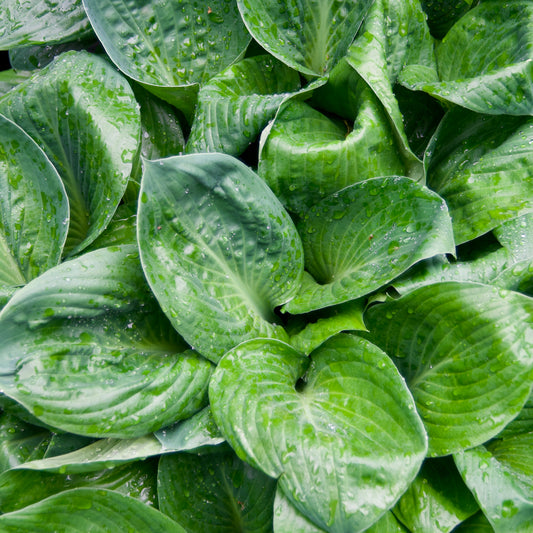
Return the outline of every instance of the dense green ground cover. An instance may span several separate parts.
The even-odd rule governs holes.
[[[401,0],[208,0],[3,0],[0,9],[0,49],[8,51],[12,69],[0,72],[0,531],[274,532],[279,533],[531,532],[533,528],[533,11],[533,1]]]

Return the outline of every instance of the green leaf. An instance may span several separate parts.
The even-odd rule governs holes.
[[[459,453],[454,456],[455,461],[466,483],[472,491],[485,515],[496,533],[506,533],[510,531],[521,533],[529,532],[533,527],[533,464],[531,450],[533,443],[533,433],[527,433],[504,439],[499,439],[485,446],[481,446]]]
[[[481,511],[476,514],[459,525],[454,531],[454,533],[494,533],[494,530],[484,514]]]
[[[1,384],[5,394],[19,402],[43,422],[63,430],[88,436],[129,437],[139,436],[191,415],[205,405],[207,388],[212,368],[207,360],[188,350],[159,309],[143,278],[136,247],[125,246],[98,250],[49,270],[17,292],[0,314],[0,327],[4,335],[0,353],[2,364]]]
[[[12,532],[31,531],[37,533],[55,533],[59,531],[66,533],[77,533],[81,531],[150,531],[150,533],[187,533],[182,527],[163,514],[140,501],[113,491],[103,489],[77,488],[60,493],[20,510],[5,514],[0,516],[0,528],[7,533]]]
[[[413,90],[422,90],[438,98],[480,113],[515,115],[533,115],[533,91],[530,81],[533,74],[532,52],[533,38],[533,6],[528,0],[514,0],[504,3],[497,1],[485,1],[465,14],[450,30],[436,49],[438,70],[419,65],[407,66],[400,76],[400,83]]]
[[[86,474],[57,474],[40,471],[19,469],[11,470],[0,475],[0,508],[3,513],[11,512],[35,503],[54,494],[79,487],[86,487],[112,490],[131,497],[153,506],[157,503],[157,491],[156,482],[157,462],[138,462]]]
[[[257,136],[274,116],[279,106],[301,87],[298,73],[268,55],[261,55],[245,59],[231,66],[213,78],[200,89],[197,107],[186,149],[186,153],[205,152],[221,152],[236,156],[240,155]]]
[[[479,0],[421,0],[422,7],[428,17],[428,26],[430,27],[432,35],[438,39],[442,39],[457,20],[476,4]]]
[[[519,217],[511,219],[494,229],[494,234],[502,246],[505,247],[516,261],[533,259],[533,212]]]
[[[235,0],[213,0],[207,3],[197,0],[186,2],[175,0],[148,3],[141,0],[84,0],[84,4],[94,30],[109,56],[121,71],[133,79],[143,84],[148,90],[177,107],[190,119],[193,113],[198,87],[223,70],[242,55],[250,41],[250,37],[240,17]]]
[[[0,71],[0,96],[2,96],[14,87],[28,78],[32,75],[32,71],[16,71],[12,69]]]
[[[306,269],[310,274],[305,278],[299,294],[283,308],[291,313],[302,313],[359,298],[380,288],[406,270],[416,262],[440,253],[455,253],[450,220],[445,203],[439,196],[408,178],[401,177],[371,178],[346,188],[326,198],[309,210],[298,225],[303,243]]]
[[[72,40],[78,36],[90,33],[90,25],[85,13],[81,0],[38,0],[31,2],[22,2],[18,0],[3,0],[0,12],[0,50],[7,50],[19,46],[59,41]]]
[[[166,450],[185,451],[200,450],[204,450],[209,447],[217,446],[225,441],[213,418],[210,407],[208,406],[203,409],[191,417],[156,432],[155,436]]]
[[[159,463],[158,490],[160,510],[182,525],[189,532],[209,531],[209,533],[224,533],[230,531],[244,531],[252,533],[268,533],[272,531],[272,511],[276,485],[276,481],[238,459],[233,452],[201,456],[182,453],[162,456]]]
[[[410,175],[422,181],[423,174],[420,162],[409,146],[404,127],[403,118],[393,88],[403,67],[413,62],[434,66],[433,42],[425,21],[425,16],[417,0],[375,0],[360,32],[348,51],[347,61],[370,86],[384,107],[392,123],[397,140],[402,148],[402,154],[405,160],[411,166]]]
[[[508,117],[481,115],[457,108],[448,112],[439,127],[426,152],[427,178],[428,186],[440,194],[447,202],[454,227],[454,234],[457,244],[471,240],[516,217],[533,212],[533,182],[529,178],[528,168],[533,162],[533,119],[526,117]]]
[[[422,287],[398,299],[370,308],[365,315],[365,322],[370,332],[370,339],[391,356],[406,379],[429,436],[429,453],[433,456],[447,455],[480,444],[497,435],[520,411],[530,393],[533,366],[531,354],[533,300],[523,295],[476,283],[445,282]]]
[[[26,131],[44,151],[57,169],[66,189],[70,206],[70,224],[66,247],[70,255],[76,254],[93,241],[105,228],[111,219],[126,188],[140,134],[140,121],[138,107],[127,81],[103,58],[83,52],[66,52],[30,79],[22,83],[0,99],[0,111]]]
[[[497,438],[504,438],[517,435],[523,433],[528,433],[533,432],[533,390],[524,406],[517,417],[515,418],[505,427],[503,431],[498,434]]]
[[[397,147],[391,134],[390,126],[381,106],[369,89],[360,83],[356,99],[358,106],[357,114],[353,125],[331,119],[304,102],[294,101],[285,106],[278,114],[274,122],[262,135],[258,171],[288,210],[300,214],[305,212],[323,198],[357,182],[377,176],[404,174],[406,170],[398,154]]]
[[[20,286],[59,263],[68,230],[69,208],[66,193],[58,173],[44,153],[24,131],[11,121],[0,115],[1,134],[0,139],[0,286],[7,288],[11,286]]]
[[[320,2],[309,0],[300,0],[275,8],[270,4],[256,0],[237,0],[238,6],[245,24],[251,34],[265,50],[295,70],[311,76],[321,76],[330,70],[345,54],[371,4],[371,0],[361,0],[357,2],[325,0]]]
[[[451,458],[426,459],[416,478],[395,506],[393,511],[397,518],[412,531],[423,533],[450,532],[456,526],[474,514],[479,508],[473,496],[462,480]]]
[[[258,339],[246,342],[227,353],[219,363],[210,385],[210,400],[215,421],[238,456],[272,477],[279,477],[279,486],[295,507],[315,524],[331,532],[349,531],[360,532],[373,524],[402,494],[416,475],[426,452],[426,436],[409,392],[393,364],[383,352],[365,340],[344,333],[329,340],[311,354],[311,361],[288,345],[276,340]]]
[[[215,362],[229,349],[246,339],[261,337],[288,338],[283,328],[275,323],[274,308],[288,301],[298,289],[303,269],[303,259],[300,239],[290,218],[269,188],[254,172],[238,160],[224,154],[192,154],[184,156],[145,162],[138,219],[138,235],[143,267],[148,281],[162,308],[183,337],[204,356]]]

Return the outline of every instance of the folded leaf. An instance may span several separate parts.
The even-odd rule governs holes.
[[[192,154],[184,156],[145,162],[138,219],[138,235],[142,262],[147,279],[163,310],[183,337],[204,356],[215,362],[229,349],[247,339],[258,337],[288,338],[283,328],[275,323],[274,309],[291,298],[298,289],[303,269],[303,257],[300,239],[292,221],[270,189],[254,172],[238,160],[224,154]]]
[[[228,441],[240,457],[272,477],[279,477],[279,486],[294,506],[317,526],[330,532],[362,532],[375,522],[403,493],[416,475],[426,452],[426,436],[405,383],[388,357],[374,345],[358,337],[342,334],[329,340],[311,354],[311,361],[281,341],[260,339],[249,341],[228,352],[219,363],[210,385],[210,401],[215,420]]]

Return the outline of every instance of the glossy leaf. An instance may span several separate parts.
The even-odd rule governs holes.
[[[43,152],[37,145],[24,131],[11,121],[0,114],[0,285],[6,288],[20,286],[59,263],[67,234],[69,218],[69,208],[66,193],[57,171]]]
[[[329,340],[311,354],[311,361],[281,341],[259,339],[246,342],[227,353],[219,363],[210,385],[210,400],[215,420],[228,441],[240,457],[272,477],[279,477],[279,486],[295,507],[315,524],[328,531],[362,531],[374,523],[403,493],[416,474],[426,451],[426,437],[407,388],[388,357],[376,347],[364,340],[350,335],[340,335]]]
[[[138,234],[143,266],[147,279],[162,308],[183,337],[204,356],[215,362],[229,349],[246,339],[264,336],[286,339],[287,335],[281,326],[275,324],[274,308],[288,301],[298,289],[303,269],[303,260],[300,239],[290,218],[266,184],[250,169],[234,158],[220,154],[193,154],[184,156],[146,162],[139,209]]]
[[[32,71],[15,71],[12,69],[7,70],[0,71],[0,96],[2,96],[14,87],[20,83],[24,81],[32,75]]]
[[[499,242],[507,249],[516,261],[533,259],[533,212],[528,214],[515,218],[503,223],[502,225],[494,229],[494,233]]]
[[[476,4],[479,0],[420,0],[421,5],[428,17],[428,24],[434,37],[442,39],[457,20]]]
[[[495,436],[518,414],[529,396],[533,366],[531,355],[533,303],[531,299],[523,295],[476,283],[445,282],[422,287],[398,299],[370,308],[365,315],[365,322],[370,332],[370,338],[391,356],[406,379],[429,436],[429,453],[433,456],[447,455],[482,443]]]
[[[66,189],[70,206],[70,224],[66,247],[70,255],[76,254],[93,241],[105,228],[111,219],[125,191],[140,133],[140,121],[138,107],[127,81],[105,60],[97,56],[82,52],[68,52],[0,99],[0,111],[24,129],[44,151],[57,169]]]
[[[427,459],[416,478],[393,509],[395,516],[412,531],[423,533],[449,532],[462,522],[477,512],[479,508],[473,496],[462,480],[451,458]]]
[[[507,117],[480,115],[456,107],[446,115],[427,149],[427,176],[428,186],[440,194],[447,201],[454,226],[454,236],[458,244],[471,240],[516,217],[532,212],[533,183],[529,178],[528,168],[533,158],[533,119],[526,117]]]
[[[489,522],[483,513],[480,511],[470,518],[460,524],[454,531],[454,533],[494,533],[494,530]]]
[[[369,89],[360,87],[360,92],[356,98],[359,108],[353,124],[333,120],[305,103],[296,101],[290,103],[281,110],[272,124],[262,137],[258,171],[289,211],[299,214],[304,213],[312,206],[328,195],[337,192],[345,187],[372,177],[405,173],[405,168],[398,154],[397,147],[391,135],[389,123],[379,104]]]
[[[179,525],[160,512],[135,499],[107,489],[77,488],[54,495],[46,499],[17,511],[0,515],[0,527],[7,532],[33,531],[41,533],[54,533],[61,531],[68,533],[76,533],[80,531],[118,531],[122,530],[139,531],[149,531],[153,533],[185,533],[184,529]]]
[[[320,76],[329,71],[346,52],[371,4],[371,0],[361,0],[355,3],[347,0],[334,1],[330,0],[318,2],[310,0],[299,0],[274,9],[271,4],[255,0],[237,0],[240,12],[248,30],[265,50],[292,68],[308,75]]]
[[[3,373],[0,383],[5,393],[20,403],[42,421],[60,429],[89,436],[130,437],[139,436],[191,415],[205,405],[211,366],[208,361],[188,350],[159,310],[144,281],[135,246],[100,249],[49,270],[17,292],[0,314],[0,324],[4,341],[0,349]]]
[[[0,12],[0,51],[20,46],[66,40],[73,40],[76,36],[90,33],[90,25],[85,13],[81,0],[39,0],[31,2],[22,2],[18,0],[3,0]]]
[[[55,494],[78,487],[88,487],[96,489],[109,489],[136,499],[148,505],[154,506],[157,502],[156,471],[156,462],[138,462],[86,474],[56,474],[42,471],[18,469],[5,472],[0,476],[0,510],[4,513],[15,511],[44,499]]]
[[[203,84],[241,56],[249,43],[250,37],[240,17],[234,0],[214,0],[207,4],[198,0],[186,2],[175,0],[148,3],[140,0],[82,0],[94,30],[109,56],[119,69],[131,78],[144,84],[146,88],[183,111],[188,118],[192,117],[199,84]]]
[[[302,313],[359,298],[383,286],[418,261],[442,253],[454,253],[455,249],[451,229],[451,224],[445,203],[439,196],[408,178],[400,177],[370,179],[346,188],[326,198],[309,210],[298,225],[304,248],[305,266],[310,275],[306,276],[298,295],[284,307],[290,313]]]
[[[203,456],[181,453],[162,456],[159,465],[158,484],[159,506],[160,510],[182,525],[189,532],[209,531],[211,533],[224,533],[228,531],[242,531],[258,533],[268,533],[272,531],[272,510],[276,486],[276,481],[238,459],[232,451],[228,453]]]
[[[525,533],[531,531],[533,524],[533,463],[531,453],[531,448],[533,444],[533,433],[526,433],[467,450],[454,456],[457,465],[466,483],[474,494],[488,520],[496,533],[502,533],[512,531],[518,533]]]
[[[236,156],[240,155],[257,136],[274,116],[280,105],[294,93],[300,89],[300,81],[298,73],[268,55],[262,55],[247,58],[231,66],[213,78],[200,89],[197,107],[186,149],[186,153],[205,152],[221,152]]]
[[[515,115],[531,115],[533,111],[533,92],[530,81],[532,75],[533,7],[528,0],[516,0],[505,3],[494,1],[485,1],[465,14],[450,30],[436,49],[437,70],[426,65],[410,65],[401,73],[400,82],[412,90],[422,90],[438,98],[480,113]]]

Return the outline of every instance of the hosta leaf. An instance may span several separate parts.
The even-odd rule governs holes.
[[[154,505],[157,501],[157,489],[156,484],[157,462],[137,462],[96,472],[84,474],[57,474],[32,470],[16,469],[5,472],[0,476],[0,510],[4,513],[15,511],[57,493],[79,487],[87,487],[113,490],[139,500],[146,504]]]
[[[138,105],[126,80],[105,59],[83,52],[68,52],[0,99],[0,111],[24,129],[44,151],[57,169],[66,189],[69,201],[71,218],[66,247],[71,255],[80,251],[94,240],[105,228],[111,219],[126,188],[140,134],[140,123]]]
[[[148,3],[141,0],[83,0],[92,25],[107,53],[120,70],[181,110],[190,118],[193,111],[199,84],[204,83],[240,57],[249,43],[250,37],[238,13],[235,0],[213,0],[208,3],[197,0],[186,2],[175,0]]]
[[[32,75],[32,71],[15,71],[12,69],[7,70],[0,71],[0,97],[6,93],[14,87],[20,83],[24,81]]]
[[[506,248],[516,261],[533,259],[533,213],[529,213],[503,223],[502,225],[494,229],[494,234],[500,243]]]
[[[279,486],[292,503],[316,525],[331,532],[361,532],[374,523],[398,498],[416,475],[426,451],[426,437],[409,392],[390,359],[374,345],[358,337],[342,334],[329,340],[311,354],[311,361],[289,346],[277,340],[259,339],[246,342],[227,353],[219,363],[210,385],[210,400],[215,420],[228,441],[240,457],[272,477],[279,477]]]
[[[293,101],[282,109],[271,126],[266,130],[261,142],[258,171],[288,210],[301,214],[327,195],[334,193],[347,186],[376,176],[404,174],[405,168],[398,154],[397,148],[391,135],[388,121],[372,92],[361,81],[356,99],[359,106],[355,122],[349,125],[345,122],[335,121],[303,102]]]
[[[55,533],[59,531],[66,533],[78,533],[82,531],[150,531],[150,533],[186,533],[182,527],[160,512],[135,499],[107,489],[78,488],[59,493],[20,510],[5,514],[0,516],[0,527],[6,532],[32,531],[42,533]]]
[[[46,424],[71,432],[89,436],[130,437],[142,435],[191,415],[205,405],[207,387],[212,368],[208,361],[188,350],[160,311],[145,283],[135,246],[125,246],[98,250],[49,270],[17,292],[0,314],[0,324],[4,341],[0,349],[2,372],[0,384],[7,395],[20,403]]]
[[[238,160],[224,154],[193,154],[184,156],[145,162],[138,219],[138,234],[143,266],[147,279],[162,308],[180,333],[199,352],[215,362],[230,348],[247,339],[264,336],[286,339],[287,335],[281,326],[275,324],[274,308],[288,301],[298,289],[303,269],[303,259],[300,239],[290,218],[269,188],[254,172]]]
[[[274,504],[274,529],[275,533],[322,533],[326,531],[311,522],[291,504],[287,497],[278,488]],[[407,531],[389,510],[373,525],[364,531],[366,533],[407,533]]]
[[[476,4],[478,0],[419,0],[428,17],[428,25],[430,28],[433,36],[439,39],[443,38],[447,32],[453,25],[464,14]]]
[[[197,107],[186,149],[187,153],[204,152],[221,152],[236,156],[240,155],[274,116],[281,103],[300,89],[300,79],[298,73],[268,55],[261,55],[245,59],[231,66],[213,78],[200,89]]]
[[[0,12],[0,50],[7,50],[19,46],[66,40],[73,40],[76,36],[90,33],[90,24],[86,16],[81,0],[38,0],[30,2],[23,2],[19,0],[3,0]]]
[[[189,418],[173,425],[162,429],[156,432],[155,435],[165,450],[188,451],[197,450],[217,446],[225,441],[220,432],[213,418],[210,407],[208,406]]]
[[[493,527],[496,533],[506,533],[510,531],[518,533],[527,533],[533,529],[533,464],[531,451],[533,444],[533,433],[526,433],[505,439],[499,439],[485,446],[481,446],[459,453],[454,456],[457,465],[466,483],[472,491],[485,515]]]
[[[511,421],[497,437],[500,438],[504,438],[517,435],[523,433],[528,433],[533,432],[533,390],[527,401],[517,417]]]
[[[480,511],[473,516],[460,524],[454,531],[454,533],[494,533],[494,530],[489,522],[483,513]]]
[[[347,54],[347,61],[371,87],[389,115],[393,126],[395,135],[399,142],[406,162],[410,162],[413,177],[423,178],[422,170],[419,162],[411,150],[405,133],[402,115],[393,88],[403,67],[411,62],[434,66],[433,42],[425,21],[425,16],[417,0],[375,0],[362,28]]]
[[[462,480],[451,458],[426,459],[416,478],[395,506],[393,512],[409,530],[424,533],[450,532],[456,526],[474,514],[479,508],[473,496]]]
[[[345,54],[371,4],[371,0],[361,0],[355,3],[347,0],[326,0],[319,2],[312,0],[300,0],[275,8],[271,5],[257,0],[237,0],[240,12],[248,30],[264,49],[292,68],[309,75],[321,76],[330,70]]]
[[[434,456],[445,455],[480,444],[497,435],[519,412],[529,396],[531,385],[533,362],[531,355],[533,304],[531,299],[523,295],[476,283],[445,282],[422,287],[400,298],[369,309],[365,316],[365,322],[371,334],[370,338],[392,357],[407,381],[429,436],[429,453]]]
[[[306,270],[311,274],[306,277],[298,295],[284,307],[291,313],[301,313],[359,298],[381,287],[418,261],[440,253],[455,253],[449,214],[442,198],[408,178],[401,177],[371,178],[346,188],[324,199],[305,214],[298,227],[303,242]]]
[[[427,186],[436,191],[446,200],[454,226],[454,233],[457,244],[472,240],[507,221],[524,214],[533,212],[533,183],[527,170],[533,159],[533,119],[526,117],[508,117],[481,115],[457,107],[446,115],[427,149]]]
[[[272,531],[273,504],[276,487],[276,481],[238,459],[232,451],[227,453],[204,456],[181,453],[162,456],[159,463],[158,484],[159,508],[163,512],[182,525],[189,532],[209,531],[211,533],[224,533],[230,531],[244,531],[252,533],[268,533]]]
[[[24,131],[8,119],[0,115],[0,219],[0,286],[6,287],[22,285],[59,263],[67,234],[69,211],[66,193],[58,173],[44,153]]]
[[[136,227],[137,219],[135,206],[127,204],[120,204],[113,217],[103,233],[85,249],[85,252],[93,251],[97,249],[113,246],[128,245],[137,245]]]
[[[485,1],[464,15],[450,30],[436,49],[438,70],[419,65],[407,66],[400,76],[401,83],[411,89],[424,91],[440,99],[454,103],[480,113],[516,115],[533,115],[533,89],[530,82],[533,72],[533,6],[528,0],[513,0],[505,3],[498,1]]]

